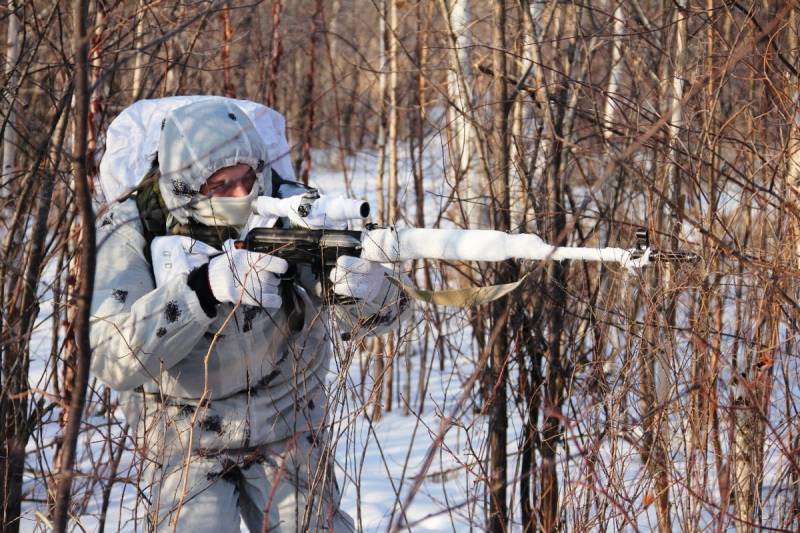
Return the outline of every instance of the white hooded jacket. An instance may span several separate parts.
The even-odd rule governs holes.
[[[135,200],[131,199],[116,204],[98,221],[98,249],[90,336],[93,349],[92,372],[102,381],[119,392],[123,410],[133,426],[137,420],[146,426],[147,449],[184,451],[189,441],[193,449],[216,450],[246,449],[319,427],[325,420],[326,387],[331,350],[331,330],[351,334],[350,327],[364,317],[374,316],[372,334],[389,329],[408,307],[404,297],[388,306],[365,303],[327,308],[310,291],[297,284],[294,290],[304,303],[305,325],[299,332],[291,332],[283,308],[271,313],[259,308],[218,303],[215,317],[208,316],[184,274],[157,288],[144,250],[147,245]],[[173,160],[170,168],[193,168],[193,161],[184,165]],[[197,145],[182,152],[197,155]],[[199,175],[186,180],[197,183]]]

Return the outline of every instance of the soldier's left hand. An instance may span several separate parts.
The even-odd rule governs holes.
[[[368,261],[352,256],[342,256],[337,259],[337,264],[330,273],[330,280],[333,284],[333,290],[335,294],[383,304],[391,303],[389,298],[396,298],[397,289],[387,277],[393,275],[392,270],[381,264]]]

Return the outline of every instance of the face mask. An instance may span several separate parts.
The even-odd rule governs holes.
[[[244,226],[253,212],[253,204],[258,196],[258,183],[255,183],[248,195],[241,197],[213,197],[209,198],[199,194],[195,197],[196,199],[191,208],[193,219],[201,224],[208,226]]]

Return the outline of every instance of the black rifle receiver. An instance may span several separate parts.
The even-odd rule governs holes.
[[[274,255],[284,259],[290,264],[305,263],[310,265],[314,274],[326,279],[340,256],[347,255],[358,257],[361,252],[361,231],[342,230],[292,228],[286,229],[280,228],[254,228],[247,235],[244,240],[237,242],[237,248],[243,248],[249,251]]]

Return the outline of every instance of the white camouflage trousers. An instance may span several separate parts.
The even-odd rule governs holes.
[[[318,451],[309,432],[295,438],[245,453],[196,451],[191,458],[175,456],[160,464],[152,461],[144,468],[150,487],[149,521],[151,530],[161,531],[194,532],[210,531],[215,533],[238,532],[242,520],[251,532],[265,531],[287,533],[314,531],[345,533],[354,531],[353,520],[339,509],[339,492],[329,460]],[[268,514],[268,521],[265,529],[264,518]]]

